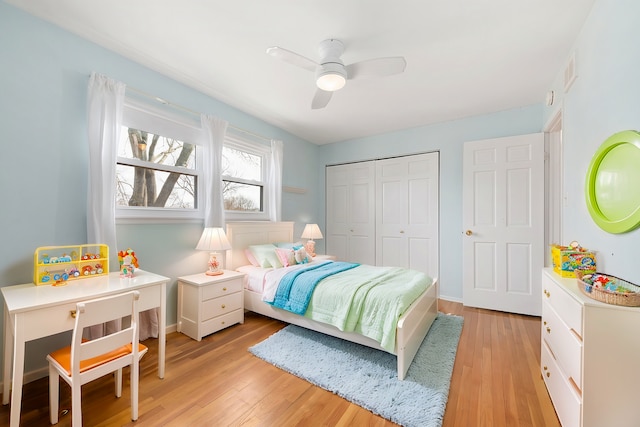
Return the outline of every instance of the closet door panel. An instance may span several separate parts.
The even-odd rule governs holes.
[[[422,271],[434,277],[438,275],[438,184],[439,170],[438,153],[409,156],[376,161],[376,264],[411,268]]]
[[[326,214],[327,218],[326,231],[326,252],[336,256],[339,260],[362,263],[371,265],[375,264],[375,208],[374,165],[372,161],[354,164],[331,166],[326,168]]]

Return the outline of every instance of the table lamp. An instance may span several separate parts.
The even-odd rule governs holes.
[[[208,269],[204,274],[211,275],[218,275],[223,274],[223,270],[218,260],[219,251],[231,249],[231,246],[227,238],[223,229],[218,227],[208,227],[205,228],[199,241],[196,247],[197,250],[206,250],[210,252],[210,257],[208,263]]]
[[[305,245],[305,249],[310,256],[314,257],[316,256],[315,251],[315,239],[322,239],[323,237],[319,227],[317,224],[307,224],[304,229],[301,238],[305,238],[309,239]]]

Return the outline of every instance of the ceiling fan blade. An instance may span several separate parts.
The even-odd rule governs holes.
[[[329,91],[325,91],[321,89],[318,89],[312,101],[312,109],[320,109],[326,107],[330,100],[332,96],[333,92]]]
[[[319,64],[303,56],[291,51],[276,46],[267,48],[266,53],[274,57],[284,61],[308,70],[314,72]]]
[[[406,64],[404,57],[388,57],[384,58],[380,58],[363,61],[351,64],[346,67],[348,79],[352,79],[372,76],[377,77],[388,76],[401,73],[405,70]]]

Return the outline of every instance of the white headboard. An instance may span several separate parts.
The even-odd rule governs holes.
[[[235,270],[238,266],[248,265],[249,263],[243,251],[251,245],[281,242],[293,242],[293,234],[294,222],[246,221],[248,222],[227,222],[226,227],[226,233],[232,247],[226,254],[226,268],[230,270]]]

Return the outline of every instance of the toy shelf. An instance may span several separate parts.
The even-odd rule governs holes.
[[[109,255],[108,246],[104,244],[84,244],[80,245],[60,246],[49,246],[37,248],[34,254],[34,273],[33,280],[35,285],[43,285],[54,284],[80,278],[103,276],[108,274]]]

